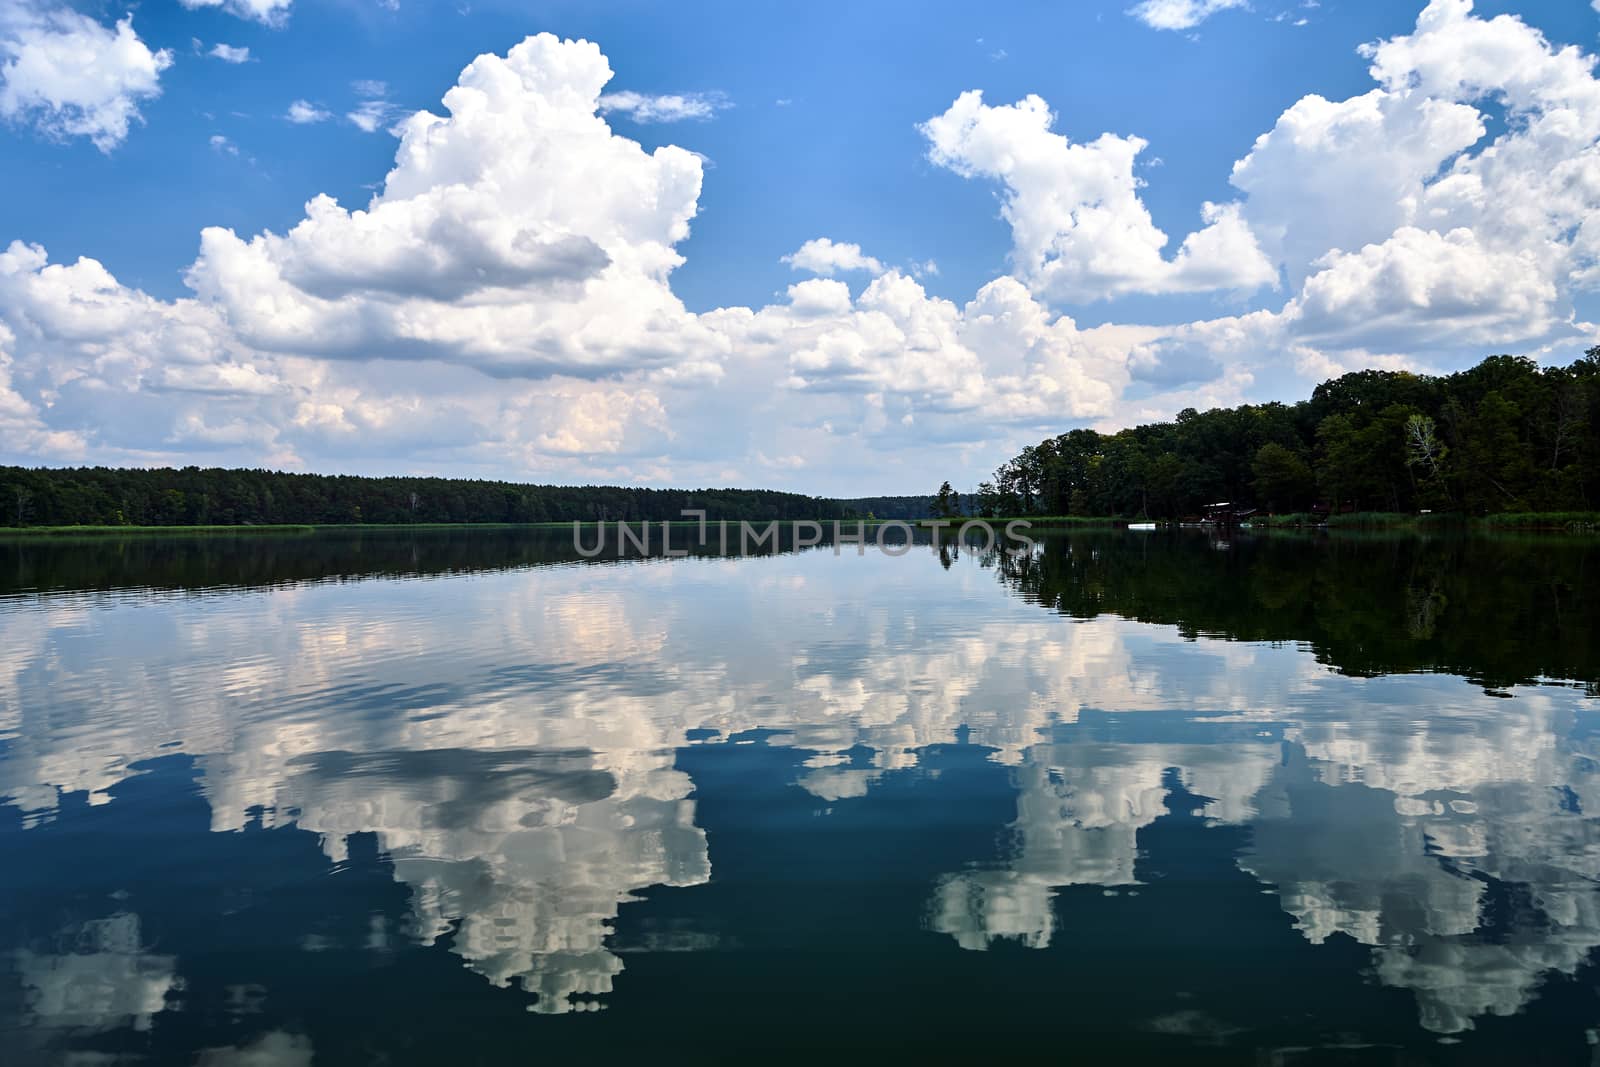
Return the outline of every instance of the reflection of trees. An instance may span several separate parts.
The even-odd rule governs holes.
[[[621,538],[613,521],[602,532],[585,526],[579,542],[596,557],[580,554],[572,527],[565,525],[518,527],[497,526],[294,528],[263,532],[244,527],[202,534],[120,534],[114,531],[83,535],[0,537],[0,596],[55,591],[134,589],[179,590],[265,588],[352,578],[403,578],[484,573],[554,565],[606,565],[665,558],[667,551],[697,558],[770,556],[798,551],[803,540],[814,551],[829,552],[834,544],[833,522],[818,523],[815,529],[762,520],[742,533],[739,522],[709,523],[703,534],[696,524],[676,525],[664,543],[659,523],[652,525],[648,552],[638,546],[643,531],[633,526],[631,538]],[[901,530],[867,528],[866,542],[875,553],[880,544],[898,549],[906,543]],[[944,529],[941,540],[946,567],[961,555],[957,529]],[[920,526],[912,528],[910,542],[920,551],[931,546],[933,531]],[[853,538],[858,526],[854,520],[840,524],[840,535]],[[980,530],[967,531],[969,546],[984,543]]]
[[[1203,535],[1184,532],[1133,537],[1118,533],[1075,533],[1045,537],[1036,554],[1001,558],[1003,580],[1027,598],[1076,619],[1105,614],[1178,626],[1183,633],[1249,641],[1296,641],[1309,643],[1321,660],[1348,674],[1365,675],[1431,670],[1454,672],[1493,689],[1553,677],[1600,685],[1600,665],[1593,653],[1600,644],[1600,544],[1589,538],[1445,538],[1275,535],[1235,538],[1230,552],[1211,551]]]

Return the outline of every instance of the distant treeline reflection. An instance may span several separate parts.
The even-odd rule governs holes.
[[[1594,648],[1600,647],[1600,540],[1516,535],[1423,537],[1401,534],[1240,534],[1223,543],[1200,529],[1134,533],[1112,530],[1034,531],[1038,546],[1030,553],[984,551],[981,545],[931,547],[927,530],[916,533],[917,551],[903,563],[949,567],[964,554],[978,556],[1017,594],[1075,619],[1108,614],[1176,627],[1186,636],[1307,644],[1320,661],[1353,676],[1436,670],[1461,676],[1494,690],[1544,679],[1579,682],[1600,697]],[[553,565],[617,565],[614,555],[586,561],[575,549],[571,529],[403,528],[303,532],[0,539],[0,595],[124,589],[183,590],[271,586],[316,581],[449,575]],[[714,537],[702,548],[686,528],[673,541],[692,557],[719,556]],[[780,524],[780,538],[749,555],[762,556],[795,550],[792,529]],[[811,551],[831,552],[832,531],[825,524],[824,544]],[[839,545],[842,556],[854,557],[857,545]]]
[[[592,549],[598,536],[597,528],[485,526],[223,529],[204,532],[66,534],[52,537],[0,536],[0,595],[135,588],[170,590],[267,586],[326,580],[443,575],[565,564],[601,565],[645,558],[665,558],[667,548],[694,557],[721,556],[717,523],[710,523],[703,544],[696,523],[676,525],[666,546],[656,523],[648,552],[639,551],[609,526],[605,551],[590,559],[579,553],[575,537]],[[738,524],[729,529],[730,555],[762,556],[796,551],[796,531],[793,523],[776,521],[769,537],[766,523],[752,524],[765,541],[748,539],[740,552]],[[831,550],[835,534],[832,522],[816,523],[809,536],[821,535],[821,550]],[[883,535],[886,544],[904,544],[906,529],[895,526]],[[932,532],[920,527],[910,531],[914,544],[931,545]],[[866,551],[875,551],[876,527],[865,527]],[[857,521],[840,521],[845,538],[859,534]],[[968,539],[975,547],[984,544],[981,531],[969,530]],[[839,552],[853,554],[864,549],[853,542],[840,545]],[[952,531],[942,532],[947,541],[957,535]]]
[[[458,527],[386,528],[218,532],[203,534],[66,536],[47,538],[0,538],[0,594],[128,588],[171,589],[272,586],[304,582],[356,578],[411,577],[505,570],[545,565],[590,563],[575,550],[571,528]],[[683,546],[693,555],[715,554],[715,548],[699,549],[686,535]],[[618,562],[614,553],[593,563]],[[793,541],[785,535],[778,550]]]

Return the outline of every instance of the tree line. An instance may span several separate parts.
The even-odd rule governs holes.
[[[1438,511],[1475,515],[1510,512],[1592,511],[1600,506],[1600,346],[1569,366],[1541,367],[1531,359],[1498,354],[1465,371],[1443,376],[1372,370],[1350,373],[1317,386],[1309,400],[1180,412],[1176,419],[1105,434],[1089,429],[1073,430],[1024,449],[980,486],[969,502],[980,516],[1075,515],[1174,518],[1198,515],[1207,504],[1224,501],[1272,512]]]
[[[840,501],[852,514],[861,518],[888,521],[911,521],[925,519],[937,514],[936,506],[927,495],[895,495],[844,499]]]
[[[847,519],[855,512],[841,501],[767,490],[714,489],[689,491],[606,486],[551,486],[495,481],[422,477],[360,477],[192,467],[178,469],[60,468],[0,467],[0,526],[139,526],[384,524],[679,520],[684,509],[705,509],[710,520]]]

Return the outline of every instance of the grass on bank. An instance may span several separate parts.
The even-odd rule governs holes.
[[[1405,529],[1428,530],[1469,529],[1494,530],[1537,530],[1587,532],[1600,530],[1600,512],[1533,512],[1507,513],[1476,517],[1458,513],[1438,512],[1424,514],[1373,512],[1359,512],[1329,516],[1322,521],[1307,512],[1255,517],[1250,520],[1252,526],[1281,527],[1308,527],[1324,525],[1331,529]]]

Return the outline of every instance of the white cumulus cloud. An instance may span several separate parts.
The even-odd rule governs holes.
[[[624,367],[668,362],[694,324],[665,282],[680,260],[672,246],[686,236],[700,188],[701,161],[675,146],[646,153],[637,143],[614,135],[595,111],[599,92],[612,73],[597,47],[540,34],[502,56],[479,56],[444,99],[446,117],[422,111],[400,121],[398,156],[381,192],[363,209],[349,211],[324,195],[309,202],[305,219],[284,235],[266,233],[244,240],[227,230],[207,229],[189,278],[199,293],[225,310],[237,330],[263,348],[366,358],[382,352],[456,359],[502,374],[601,373]]]
[[[854,243],[835,242],[828,238],[816,238],[806,242],[795,252],[782,258],[791,268],[825,276],[831,276],[836,273],[862,271],[879,274],[884,270],[883,264],[875,258],[864,254],[860,246]]]
[[[46,136],[57,138],[86,137],[104,153],[124,142],[132,124],[141,120],[140,105],[160,95],[160,74],[174,62],[169,49],[153,51],[134,33],[131,14],[111,28],[67,8],[39,12],[22,4],[0,5],[0,119],[29,123]]]
[[[1600,83],[1594,76],[1595,60],[1571,46],[1556,47],[1516,17],[1477,18],[1470,0],[1433,0],[1419,15],[1415,31],[1363,49],[1379,88],[1338,104],[1310,96],[1290,108],[1234,169],[1233,183],[1249,194],[1243,213],[1270,250],[1281,257],[1292,280],[1306,277],[1304,292],[1285,312],[1321,344],[1395,351],[1532,341],[1572,319],[1571,293],[1600,282]],[[1508,122],[1489,142],[1487,105],[1503,110]]]
[[[1272,130],[1258,138],[1248,155],[1233,166],[1232,184],[1248,195],[1243,214],[1267,253],[1286,268],[1292,283],[1301,282],[1312,262],[1334,248],[1353,252],[1411,222],[1425,187],[1444,163],[1475,143],[1486,133],[1483,118],[1472,106],[1422,95],[1375,90],[1337,103],[1316,95],[1304,97],[1281,115]]]
[[[965,92],[946,111],[922,124],[932,161],[963,176],[995,179],[1006,187],[1001,212],[1013,229],[1013,267],[1033,290],[1054,300],[1085,302],[1132,293],[1161,293],[1256,289],[1275,284],[1278,275],[1242,219],[1238,204],[1202,205],[1204,228],[1187,236],[1172,259],[1162,256],[1169,239],[1155,224],[1140,197],[1133,164],[1147,144],[1142,138],[1106,133],[1088,144],[1076,144],[1052,130],[1054,117],[1044,99],[1031,95],[1013,105],[989,106],[976,90]]]
[[[231,64],[242,64],[248,62],[250,58],[250,49],[246,46],[233,46],[223,43],[217,43],[207,52],[210,56]]]
[[[1472,230],[1460,228],[1446,234],[1405,227],[1380,244],[1368,245],[1354,253],[1331,253],[1287,311],[1299,336],[1313,343],[1331,336],[1344,345],[1374,345],[1410,348],[1523,341],[1548,331],[1557,288],[1535,252],[1489,248]]]

